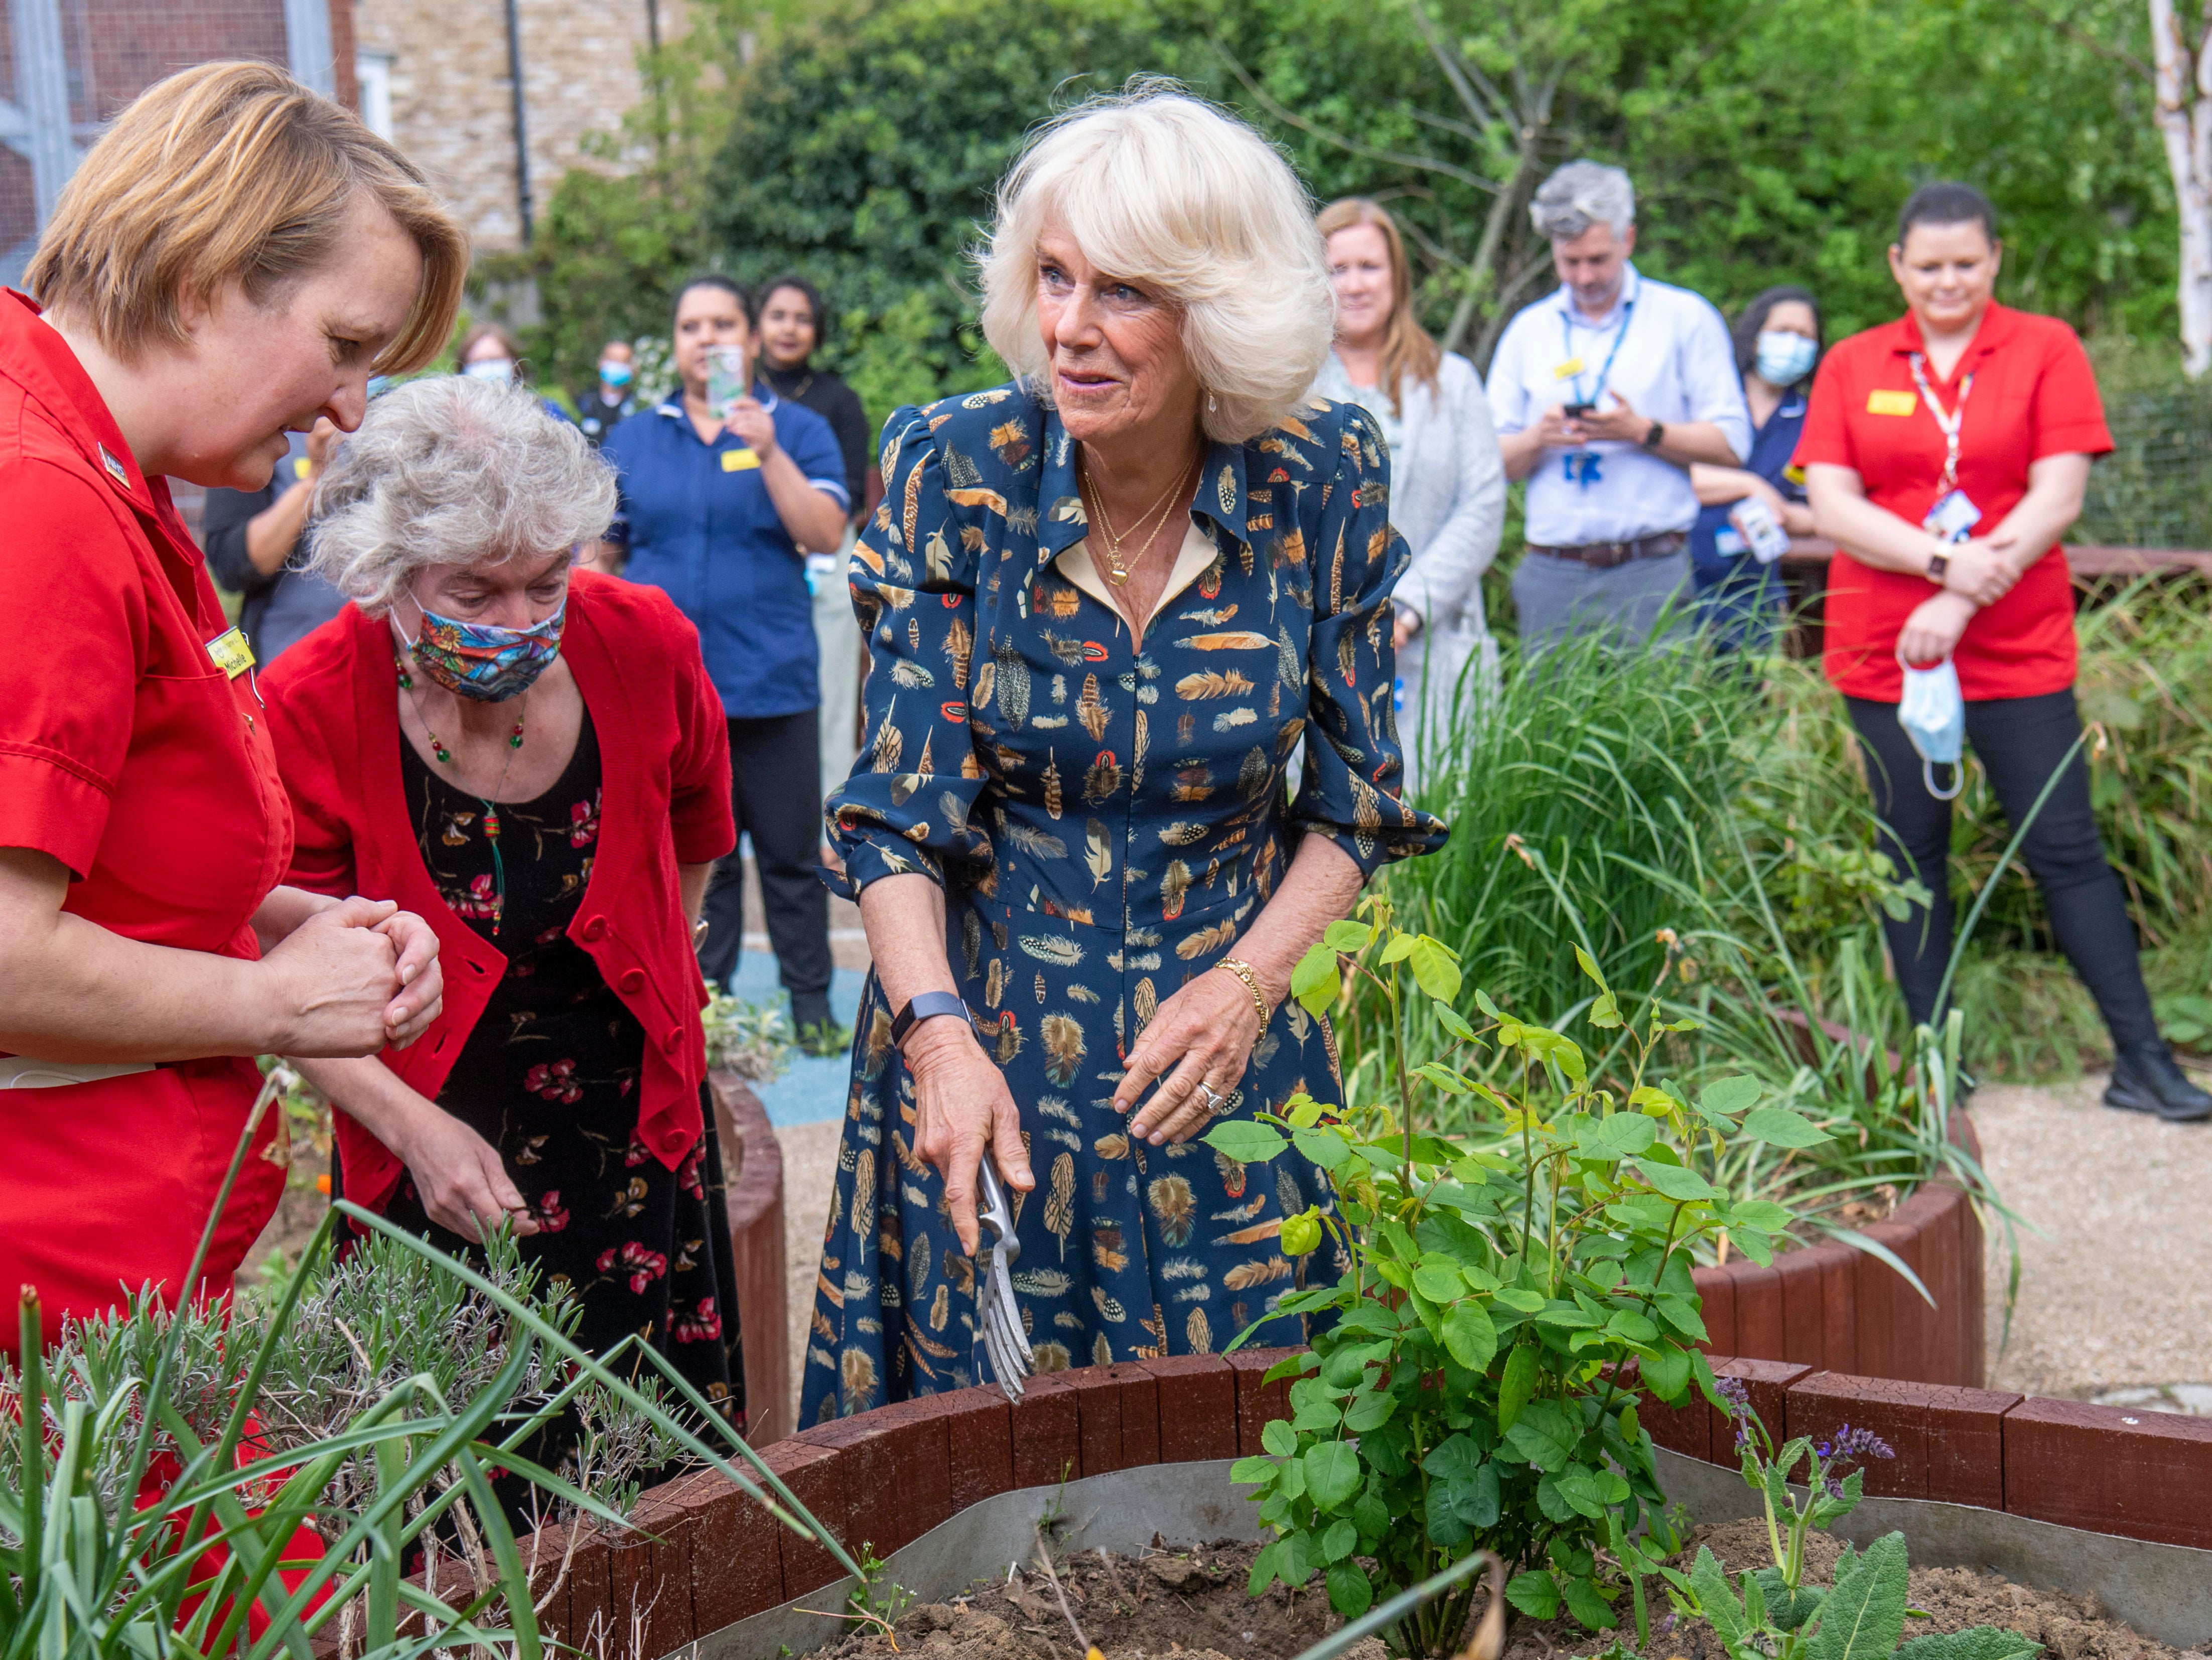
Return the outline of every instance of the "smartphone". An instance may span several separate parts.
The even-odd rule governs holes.
[[[707,401],[711,412],[719,419],[727,422],[736,403],[750,393],[749,368],[743,349],[733,344],[712,347],[708,358]]]
[[[1563,414],[1569,418],[1577,419],[1591,414],[1596,408],[1595,402],[1576,402],[1563,405]]]

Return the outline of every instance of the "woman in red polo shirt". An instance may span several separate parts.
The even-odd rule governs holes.
[[[565,1280],[582,1307],[577,1340],[595,1353],[641,1332],[741,1429],[744,1420],[738,1314],[719,1152],[703,1110],[705,992],[690,939],[713,863],[733,848],[726,724],[692,626],[659,589],[570,569],[573,550],[601,536],[617,506],[612,469],[529,390],[478,379],[439,376],[386,392],[318,480],[313,569],[356,603],[285,654],[264,679],[281,768],[298,823],[291,879],[321,892],[391,891],[428,917],[443,941],[447,988],[442,1015],[413,1049],[380,1059],[300,1063],[337,1106],[345,1194],[451,1251],[465,1251],[504,1219],[547,1278]]]
[[[1991,298],[2001,257],[1992,205],[1971,185],[1925,185],[1905,204],[1889,264],[1909,307],[1905,317],[1839,343],[1820,365],[1797,453],[1819,532],[1838,544],[1826,601],[1824,670],[1844,697],[1862,743],[1887,853],[1935,895],[1934,907],[1884,923],[1897,974],[1915,1021],[1935,1019],[1953,939],[1947,861],[1960,725],[2010,820],[2018,824],[2057,775],[2021,847],[2061,946],[2097,1000],[2117,1049],[2107,1104],[2185,1122],[2212,1117],[2212,1097],[2189,1082],[2159,1034],[2140,970],[2121,885],[2106,861],[2094,818],[2073,692],[2076,659],[2069,571],[2057,539],[2079,515],[2093,457],[2112,450],[2092,370],[2077,337],[2063,321],[2010,310]]]
[[[31,292],[0,301],[0,1288],[35,1287],[50,1338],[65,1315],[92,1316],[145,1283],[176,1298],[258,1093],[257,1053],[357,1055],[411,1041],[436,1013],[442,984],[434,933],[393,907],[282,886],[292,834],[250,654],[226,620],[163,476],[250,490],[265,483],[291,430],[360,422],[368,374],[420,367],[447,338],[466,268],[465,239],[411,167],[346,111],[263,64],[206,65],[161,82],[115,119],[64,192],[27,273]],[[204,1267],[204,1285],[222,1290],[274,1208],[283,1181],[278,1164],[247,1157]],[[0,1347],[14,1347],[13,1316],[0,1322]]]

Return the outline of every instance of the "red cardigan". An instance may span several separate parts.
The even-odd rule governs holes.
[[[599,854],[568,934],[587,952],[647,1034],[637,1128],[641,1142],[672,1171],[700,1140],[706,1058],[700,1010],[708,998],[678,897],[678,866],[725,857],[735,845],[726,724],[693,626],[660,590],[580,570],[572,579],[562,648],[597,733],[605,781]],[[507,959],[443,903],[420,855],[402,788],[393,644],[389,623],[351,606],[282,655],[262,678],[279,765],[296,820],[296,848],[287,881],[323,894],[390,898],[428,919],[441,937],[445,999],[441,1018],[411,1048],[380,1057],[410,1087],[434,1100],[506,970]],[[402,1173],[398,1158],[343,1113],[336,1119],[349,1197],[380,1207]]]

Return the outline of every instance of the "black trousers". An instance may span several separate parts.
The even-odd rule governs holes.
[[[1965,704],[1966,739],[1984,769],[2008,823],[2016,829],[2063,760],[2066,768],[2022,841],[2021,856],[2036,883],[2059,946],[2094,999],[2117,1047],[2124,1050],[2158,1038],[2121,881],[2107,862],[2091,808],[2088,766],[2082,751],[2065,757],[2082,730],[2072,691],[2068,690],[2031,697],[1971,701]],[[1903,921],[1885,918],[1884,926],[1898,978],[1915,1021],[1930,1020],[1952,946],[1954,912],[1948,885],[1952,806],[1927,793],[1920,757],[1898,721],[1896,703],[1845,698],[1862,745],[1877,815],[1882,823],[1881,848],[1903,872],[1912,873],[1935,896],[1932,910],[1916,908]]]
[[[732,811],[740,836],[749,836],[764,902],[766,929],[779,964],[781,983],[792,997],[794,1017],[801,1025],[827,1018],[826,1000],[834,970],[828,937],[828,891],[817,873],[822,830],[817,710],[781,716],[727,719],[732,769]],[[702,909],[709,928],[701,954],[702,973],[711,985],[725,985],[737,967],[744,930],[742,861],[734,852],[717,868]]]

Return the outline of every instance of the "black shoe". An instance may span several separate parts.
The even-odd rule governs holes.
[[[2111,1082],[2104,1096],[2104,1104],[2112,1108],[2149,1113],[2166,1122],[2198,1122],[2212,1118],[2212,1094],[2197,1086],[2177,1063],[2164,1040],[2157,1040],[2116,1055]]]

